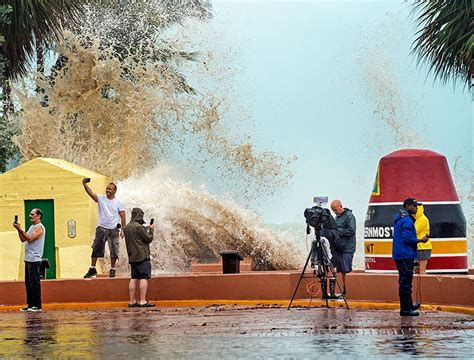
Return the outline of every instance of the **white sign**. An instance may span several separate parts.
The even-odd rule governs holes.
[[[67,224],[68,224],[68,235],[71,239],[72,238],[76,237],[76,224],[75,220],[69,220]]]
[[[318,206],[323,207],[325,207],[327,205],[328,201],[328,196],[317,196],[313,198],[313,203]]]

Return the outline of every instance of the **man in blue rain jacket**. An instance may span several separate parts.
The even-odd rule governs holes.
[[[426,236],[421,239],[417,239],[416,230],[414,224],[414,215],[416,214],[418,205],[422,205],[413,198],[406,198],[403,204],[403,208],[397,214],[394,219],[394,228],[392,250],[392,257],[395,261],[399,276],[400,316],[417,316],[420,314],[416,311],[420,306],[420,304],[413,304],[412,299],[412,282],[413,278],[414,262],[417,257],[417,248],[418,242],[428,242],[428,237]]]

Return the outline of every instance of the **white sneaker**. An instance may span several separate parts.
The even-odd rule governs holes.
[[[20,309],[20,312],[25,312],[29,311],[29,308],[28,307],[24,307]]]

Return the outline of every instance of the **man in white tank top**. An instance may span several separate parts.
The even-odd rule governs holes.
[[[32,224],[27,232],[24,231],[19,223],[15,222],[13,224],[17,231],[21,242],[25,242],[25,254],[24,258],[25,266],[25,283],[27,299],[27,306],[19,310],[22,311],[37,312],[42,310],[40,276],[40,269],[44,247],[46,231],[41,221],[42,217],[42,211],[39,209],[32,209],[29,214],[29,218]]]
[[[121,201],[115,197],[117,186],[113,183],[108,184],[106,188],[106,195],[96,195],[88,185],[90,178],[85,178],[82,182],[85,190],[90,197],[98,204],[98,212],[99,218],[94,241],[92,245],[91,266],[83,278],[95,278],[97,274],[96,266],[97,258],[103,258],[105,250],[105,243],[108,242],[110,252],[111,266],[109,273],[109,277],[115,277],[115,269],[116,263],[119,257],[119,236],[123,238],[123,229],[126,223],[125,210]]]

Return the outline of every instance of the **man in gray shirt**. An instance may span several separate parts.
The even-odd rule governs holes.
[[[85,190],[90,197],[98,204],[99,216],[99,221],[96,230],[94,241],[92,245],[91,266],[83,278],[95,278],[97,274],[96,266],[97,258],[104,258],[105,243],[108,242],[110,252],[111,266],[109,273],[109,277],[115,277],[116,269],[115,270],[116,263],[119,257],[119,234],[123,236],[123,229],[126,225],[125,210],[122,202],[115,197],[117,186],[113,183],[109,183],[106,188],[106,195],[98,195],[87,185],[91,178],[84,178],[82,182]]]
[[[25,264],[25,283],[27,299],[27,306],[19,310],[22,311],[37,312],[42,310],[40,276],[40,269],[44,247],[46,231],[43,224],[41,223],[42,215],[42,210],[35,208],[30,211],[29,218],[33,224],[26,233],[18,222],[14,222],[13,225],[17,231],[21,242],[25,242],[25,254],[24,258]]]

